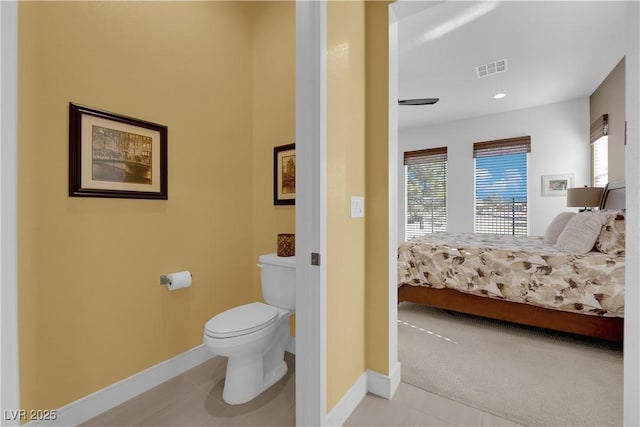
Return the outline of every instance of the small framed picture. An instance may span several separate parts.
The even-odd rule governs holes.
[[[295,176],[296,164],[295,143],[286,145],[274,147],[274,205],[295,205]]]
[[[574,187],[574,174],[561,174],[559,175],[546,175],[542,176],[542,196],[566,196],[568,188]]]
[[[69,196],[153,199],[167,199],[167,127],[162,125],[70,103],[69,118]]]

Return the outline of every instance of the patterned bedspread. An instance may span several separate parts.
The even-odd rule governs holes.
[[[519,237],[499,235],[451,233],[435,233],[400,244],[398,255],[398,285],[426,286],[436,288],[449,288],[468,293],[586,314],[616,317],[624,317],[624,276],[625,264],[624,255],[610,255],[595,251],[584,254],[561,253],[552,245],[543,242],[543,237]]]

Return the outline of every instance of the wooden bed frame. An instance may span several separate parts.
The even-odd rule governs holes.
[[[402,285],[398,290],[398,302],[408,301],[444,309],[532,326],[572,333],[617,342],[623,342],[623,336],[624,318],[606,317],[567,312],[539,307],[531,305],[469,294],[450,289],[439,289],[420,286]]]
[[[421,286],[402,285],[398,289],[398,302],[408,301],[454,311],[554,330],[582,335],[621,343],[623,341],[624,319],[616,317],[607,317],[567,312],[504,300],[474,295],[446,288],[440,289]],[[603,194],[600,206],[612,209],[618,209],[625,206],[625,187],[623,182],[609,183]]]

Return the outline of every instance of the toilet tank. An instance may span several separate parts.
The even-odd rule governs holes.
[[[296,280],[295,276],[296,266],[296,262],[295,257],[280,257],[276,253],[259,256],[259,261],[261,269],[261,284],[263,296],[266,303],[277,307],[293,311],[295,308],[295,290]]]

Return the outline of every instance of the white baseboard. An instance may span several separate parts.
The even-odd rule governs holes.
[[[400,363],[396,363],[389,376],[383,375],[377,372],[369,370],[365,371],[352,386],[349,390],[327,416],[325,425],[330,426],[342,426],[364,397],[368,391],[369,392],[390,400],[395,393],[401,381],[401,367]]]
[[[210,359],[215,356],[203,345],[194,348],[111,385],[82,398],[56,410],[56,420],[31,422],[24,425],[29,427],[42,426],[76,426],[162,383]]]
[[[392,399],[401,381],[401,364],[397,361],[395,365],[391,370],[390,375],[386,376],[374,371],[367,370],[367,391],[387,399]]]
[[[367,393],[367,372],[363,372],[349,390],[336,405],[327,416],[324,425],[331,426],[342,426]]]

